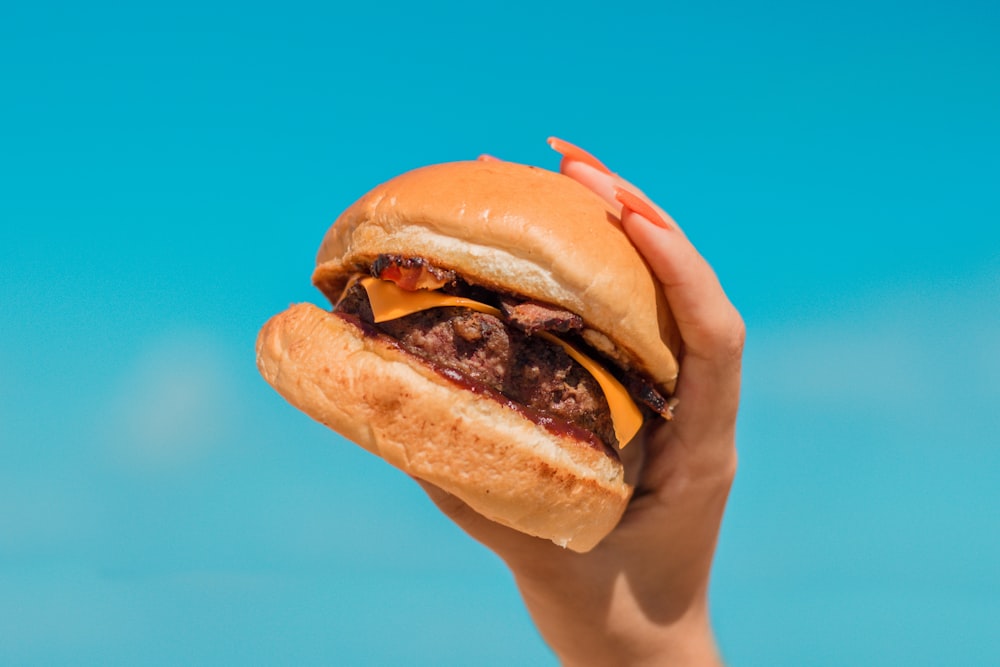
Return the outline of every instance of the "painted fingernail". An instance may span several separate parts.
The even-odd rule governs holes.
[[[670,226],[663,216],[643,198],[631,191],[621,187],[614,187],[615,199],[626,208],[646,218],[654,224],[664,229],[669,229]]]
[[[501,162],[502,160],[493,156],[486,154],[482,154],[478,156],[477,161],[488,162]]]
[[[611,170],[607,167],[594,156],[582,149],[570,143],[555,137],[550,137],[547,141],[551,148],[568,159],[578,161],[588,165],[608,175],[612,174]]]

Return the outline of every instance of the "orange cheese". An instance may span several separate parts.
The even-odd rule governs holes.
[[[368,294],[375,323],[392,320],[435,307],[455,306],[468,308],[496,316],[502,316],[498,309],[471,299],[453,296],[438,292],[423,290],[410,291],[402,289],[392,282],[369,277],[359,280]]]
[[[620,448],[624,448],[639,430],[643,422],[643,415],[624,387],[607,369],[568,343],[545,331],[536,334],[562,347],[567,353],[590,373],[599,384],[608,402],[613,424]]]
[[[367,292],[375,323],[387,321],[435,307],[464,307],[496,316],[502,315],[499,309],[471,299],[426,290],[406,291],[392,282],[366,277],[359,281]],[[536,334],[551,342],[560,346],[595,378],[604,393],[610,409],[613,425],[621,447],[625,446],[637,433],[642,424],[643,418],[641,411],[618,380],[601,365],[568,343],[545,331]]]

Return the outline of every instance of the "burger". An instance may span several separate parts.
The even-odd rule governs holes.
[[[335,431],[411,475],[450,492],[489,519],[582,553],[593,548],[619,521],[633,492],[619,453],[649,420],[670,419],[670,398],[677,375],[678,333],[659,284],[623,231],[616,211],[594,192],[566,176],[540,168],[493,160],[439,164],[409,171],[374,188],[341,214],[322,240],[311,281],[333,305],[330,309],[299,303],[268,320],[257,337],[257,364],[262,375],[287,401]]]

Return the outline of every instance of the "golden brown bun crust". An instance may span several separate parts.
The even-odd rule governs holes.
[[[476,511],[497,522],[581,552],[591,549],[618,523],[632,492],[624,480],[620,462],[569,437],[557,436],[499,402],[461,388],[382,337],[365,335],[355,324],[309,304],[298,304],[270,319],[261,330],[257,342],[257,364],[263,376],[289,402],[322,423],[411,475],[424,479],[461,498]]]
[[[588,326],[609,337],[625,355],[625,366],[641,371],[670,393],[676,380],[679,336],[659,285],[624,233],[615,211],[593,192],[568,177],[539,168],[496,160],[439,164],[410,171],[377,187],[346,210],[329,230],[318,253],[313,282],[333,300],[339,294],[350,272],[366,268],[379,253],[422,257],[440,267],[454,270],[473,283],[555,304],[580,315]]]

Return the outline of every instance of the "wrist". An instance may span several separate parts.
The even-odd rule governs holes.
[[[568,667],[587,667],[612,664],[634,667],[659,667],[663,665],[674,665],[680,667],[722,667],[723,663],[706,613],[704,619],[692,616],[660,622],[647,620],[609,636],[601,650],[571,658],[560,656],[561,662]]]
[[[525,601],[543,638],[565,667],[602,667],[610,664],[637,667],[668,665],[699,667],[721,667],[723,663],[711,626],[705,596],[701,594],[693,596],[683,608],[673,605],[668,608],[654,609],[636,604],[637,600],[627,589],[626,580],[619,579],[611,595],[595,606],[592,600],[583,600],[589,595],[578,591],[572,594],[573,604],[568,604],[564,598],[546,600],[534,597],[522,587]]]
[[[675,665],[681,667],[722,667],[723,663],[715,638],[706,609],[703,613],[682,618],[675,621],[646,627],[636,634],[629,660],[624,663],[633,667],[653,667],[665,665]]]

